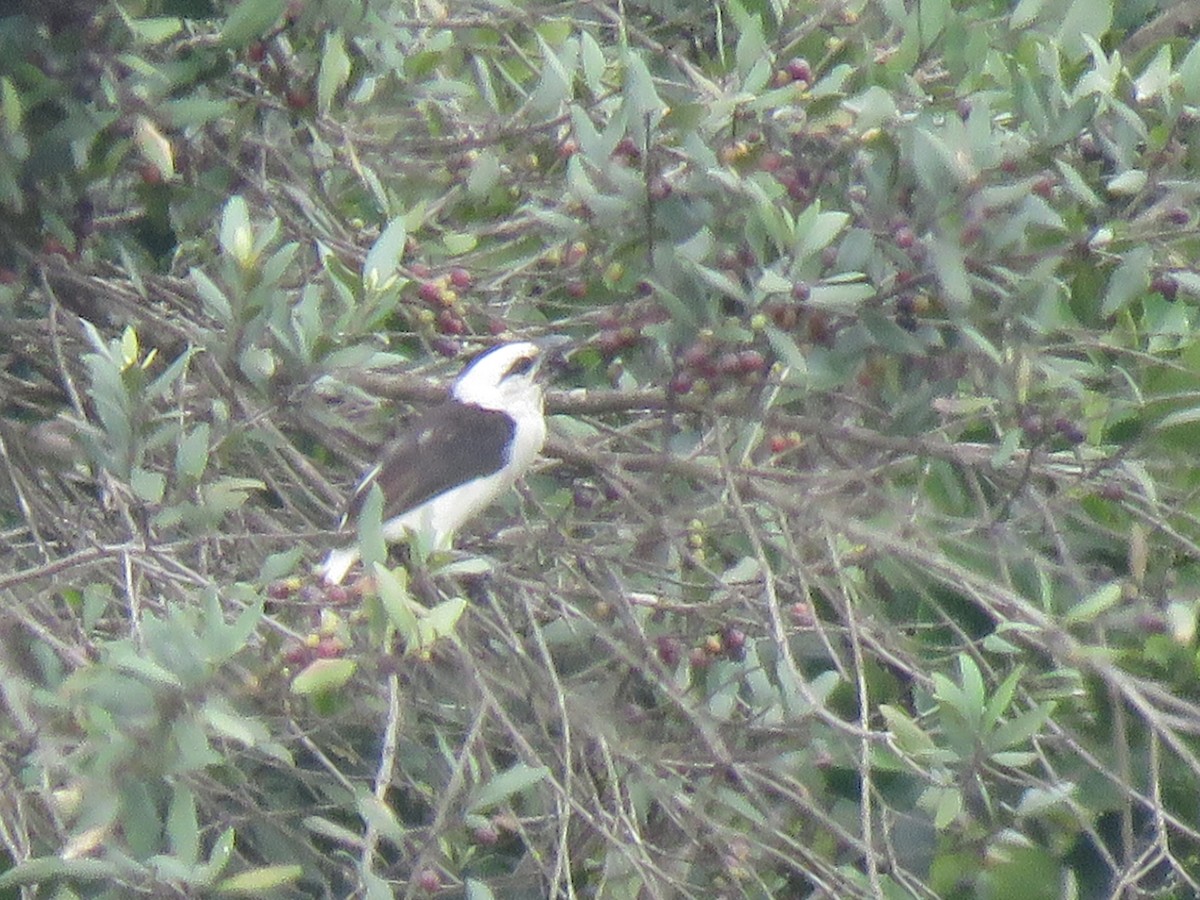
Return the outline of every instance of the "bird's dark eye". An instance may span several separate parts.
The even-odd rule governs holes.
[[[523,357],[514,361],[503,377],[507,378],[511,376],[527,374],[533,367],[535,361],[533,357]]]

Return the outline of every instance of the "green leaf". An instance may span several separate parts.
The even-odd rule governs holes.
[[[388,619],[407,646],[411,646],[416,642],[418,634],[418,621],[414,603],[407,589],[406,576],[403,569],[393,572],[381,563],[376,563],[373,568],[379,600]]]
[[[465,900],[495,900],[495,895],[487,884],[472,878],[467,878],[465,884],[466,889],[465,896]]]
[[[1111,581],[1096,590],[1068,610],[1063,618],[1063,623],[1069,625],[1092,621],[1102,613],[1116,605],[1121,599],[1123,595],[1123,587],[1119,581]]]
[[[11,142],[17,141],[22,133],[23,113],[23,107],[20,94],[6,75],[0,79],[0,123],[5,134]]]
[[[986,703],[985,687],[982,675],[974,659],[966,653],[960,653],[958,658],[959,664],[964,703],[963,711],[968,721],[974,724],[981,722]]]
[[[882,703],[879,709],[900,750],[906,753],[918,756],[934,752],[937,748],[932,738],[900,708]]]
[[[518,763],[509,769],[496,775],[477,790],[467,806],[468,813],[479,814],[506,801],[514,795],[527,790],[551,776],[550,770],[547,766],[532,767],[522,763]]]
[[[227,827],[220,835],[214,843],[208,859],[196,872],[195,881],[197,885],[208,885],[225,870],[231,858],[235,843],[235,830],[231,827]]]
[[[165,491],[166,481],[164,476],[160,473],[147,470],[135,466],[130,477],[130,486],[137,497],[144,502],[152,504],[158,504],[162,502]]]
[[[421,648],[427,648],[440,639],[453,636],[458,622],[467,608],[467,601],[462,598],[452,598],[436,605],[417,620],[418,643]]]
[[[371,485],[366,499],[359,513],[356,525],[356,535],[364,568],[385,562],[387,558],[387,548],[382,526],[383,504],[383,495],[380,486],[376,483]]]
[[[1056,705],[1052,702],[1045,702],[1033,709],[1029,710],[1002,724],[986,738],[989,750],[996,751],[1025,743],[1042,729],[1053,713]]]
[[[166,828],[172,855],[186,866],[194,866],[199,859],[200,842],[198,821],[195,797],[190,788],[185,785],[176,783],[173,787],[172,796],[167,815]]]
[[[263,36],[272,29],[283,13],[286,5],[286,0],[243,0],[235,6],[225,22],[221,32],[221,43],[232,49],[240,49]]]
[[[316,659],[293,678],[291,688],[293,693],[301,696],[331,692],[345,685],[353,675],[357,666],[354,660],[343,658]]]
[[[1149,289],[1150,281],[1150,270],[1153,259],[1152,249],[1145,244],[1131,250],[1110,277],[1106,293],[1101,305],[1100,314],[1105,317],[1111,316],[1123,308],[1132,300]]]
[[[807,375],[808,365],[804,353],[789,334],[773,326],[766,326],[765,333],[772,348],[781,361],[789,368],[789,379],[802,379]]]
[[[210,429],[208,423],[202,422],[181,440],[177,447],[175,466],[176,474],[185,479],[197,480],[202,476],[208,464]]]
[[[219,235],[219,243],[224,253],[230,257],[241,267],[247,269],[251,267],[254,261],[252,253],[254,244],[254,237],[250,222],[248,208],[244,198],[239,195],[233,195],[226,203],[223,211]],[[242,3],[243,7],[252,4]]]
[[[251,869],[221,881],[214,887],[218,894],[234,896],[261,897],[266,893],[296,882],[303,876],[303,867],[299,865],[274,865]]]
[[[992,731],[1010,705],[1023,672],[1023,667],[1018,666],[993,693],[986,706],[981,723],[981,730],[986,733]]]
[[[363,285],[368,291],[384,289],[395,277],[407,242],[407,228],[404,216],[396,216],[386,227],[372,246],[365,259],[363,270]]]
[[[227,325],[231,323],[233,316],[232,306],[220,288],[200,269],[192,268],[189,273],[197,293],[204,307],[204,312],[222,325]]]
[[[138,655],[132,647],[122,644],[113,646],[110,651],[110,663],[118,670],[137,677],[145,681],[180,689],[183,685],[176,674],[144,657]]]
[[[1179,66],[1176,73],[1178,79],[1181,86],[1184,100],[1190,104],[1200,103],[1200,42],[1193,42],[1191,48]]]
[[[364,793],[359,796],[356,804],[359,814],[367,824],[375,829],[379,835],[399,847],[403,847],[406,836],[406,831],[392,809],[373,795],[368,793]]]
[[[0,875],[0,891],[23,885],[36,885],[60,879],[83,881],[111,880],[122,876],[122,867],[110,860],[82,858],[65,860],[58,857],[34,857],[20,862]]]
[[[339,29],[326,33],[318,78],[317,92],[318,110],[324,115],[330,111],[338,91],[346,85],[351,71],[351,60],[347,52],[343,32]]]

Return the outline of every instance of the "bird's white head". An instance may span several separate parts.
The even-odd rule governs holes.
[[[451,393],[457,401],[473,404],[486,409],[503,411],[515,414],[534,413],[541,415],[543,399],[542,387],[537,377],[544,355],[543,348],[536,343],[525,341],[497,345],[480,355],[458,376]]]

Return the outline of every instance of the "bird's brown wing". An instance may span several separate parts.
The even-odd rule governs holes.
[[[411,428],[388,445],[379,464],[364,476],[354,490],[341,523],[344,528],[355,521],[373,485],[378,484],[384,496],[384,521],[389,520],[462,483],[495,473],[503,467],[508,457],[508,448],[515,431],[515,422],[504,413],[454,401],[448,401],[421,414]]]

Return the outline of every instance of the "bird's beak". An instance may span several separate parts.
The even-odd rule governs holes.
[[[537,362],[538,376],[554,368],[556,363],[558,363],[567,356],[572,340],[564,335],[547,335],[539,338],[533,339],[532,343],[539,348],[539,358]]]

